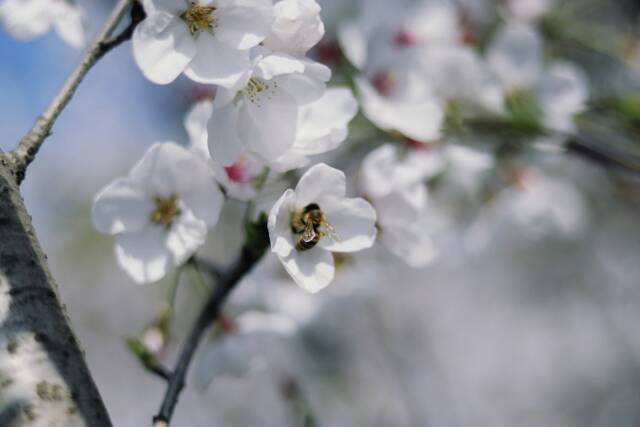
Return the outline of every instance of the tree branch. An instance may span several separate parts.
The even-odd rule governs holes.
[[[570,136],[565,144],[565,148],[570,152],[583,157],[591,161],[599,164],[605,167],[620,170],[635,175],[640,175],[640,159],[635,156],[621,152],[613,147],[606,147],[601,144],[600,146],[588,140],[584,134],[576,134]]]
[[[216,286],[202,309],[183,346],[174,370],[169,378],[166,392],[158,414],[153,419],[154,427],[165,427],[169,425],[180,394],[185,385],[185,379],[191,362],[198,346],[204,334],[218,316],[224,303],[231,292],[242,278],[251,270],[261,257],[263,251],[258,251],[245,247],[238,258],[230,268],[218,276]]]
[[[140,4],[136,0],[133,4],[130,25],[118,36],[110,38],[131,4],[135,0],[119,0],[102,28],[93,44],[67,79],[58,93],[30,130],[21,140],[16,149],[9,153],[4,154],[5,159],[9,160],[13,173],[18,184],[22,182],[27,168],[34,159],[45,139],[50,135],[53,125],[74,94],[83,78],[96,62],[112,49],[130,38],[136,25],[144,18],[144,12]]]
[[[80,348],[56,293],[57,287],[48,268],[46,258],[38,242],[16,182],[9,168],[5,165],[0,164],[0,392],[0,426],[10,426],[45,425],[111,427],[108,414],[92,379]]]

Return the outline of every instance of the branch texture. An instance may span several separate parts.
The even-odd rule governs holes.
[[[0,167],[0,417],[0,426],[76,426],[111,427],[109,417],[87,367],[81,350],[69,326],[68,320],[61,306],[56,292],[57,287],[48,269],[45,255],[40,247],[14,178],[5,162]]]
[[[111,38],[112,34],[134,0],[119,0],[90,49],[86,53],[80,62],[67,79],[58,93],[30,130],[21,140],[15,150],[4,155],[10,161],[16,181],[20,184],[24,178],[26,170],[35,157],[46,138],[50,135],[53,125],[58,117],[70,100],[88,71],[92,68],[99,59],[112,49],[130,38],[136,25],[144,18],[144,13],[139,3],[135,1],[131,16],[131,24],[118,36]]]
[[[216,285],[209,298],[200,313],[184,343],[173,373],[170,375],[166,392],[159,412],[154,418],[154,427],[164,427],[169,425],[181,392],[184,387],[187,372],[196,350],[204,334],[218,317],[222,306],[231,292],[243,277],[251,270],[261,257],[261,252],[257,252],[245,247],[238,258],[232,266],[218,277]]]

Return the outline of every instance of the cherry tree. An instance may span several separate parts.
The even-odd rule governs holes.
[[[153,330],[153,339],[131,338],[127,344],[144,369],[165,381],[165,392],[156,414],[148,414],[155,427],[169,426],[194,360],[205,387],[219,374],[244,372],[258,341],[292,336],[309,317],[286,307],[276,290],[261,314],[248,309],[233,317],[223,311],[229,297],[256,282],[274,280],[270,269],[287,272],[287,284],[300,287],[309,295],[293,304],[312,312],[313,298],[331,284],[344,265],[359,273],[348,261],[366,253],[380,264],[397,259],[411,268],[429,268],[452,238],[471,242],[469,250],[479,250],[499,227],[488,219],[497,205],[527,230],[571,235],[587,224],[587,200],[578,187],[566,179],[546,176],[545,168],[528,159],[541,155],[581,155],[613,173],[638,174],[640,163],[632,154],[601,144],[581,118],[597,112],[587,67],[557,54],[545,57],[545,43],[557,36],[544,21],[555,5],[550,1],[479,2],[483,13],[458,1],[311,0],[119,0],[54,99],[12,151],[0,153],[0,377],[0,424],[21,425],[110,426],[111,422],[70,325],[19,189],[29,168],[87,73],[108,52],[131,40],[133,58],[143,77],[158,85],[169,85],[181,76],[209,89],[209,96],[194,103],[183,120],[189,141],[152,141],[141,159],[133,159],[129,173],[105,183],[93,200],[91,219],[96,231],[113,237],[116,262],[135,284],[149,286],[191,267],[202,281],[213,283],[171,366],[159,355],[166,346],[166,324],[179,314],[170,303]],[[9,35],[27,41],[53,28],[66,43],[79,49],[87,45],[81,5],[65,0],[0,0],[0,20]],[[244,245],[229,266],[201,255],[208,235],[215,235],[230,199],[242,204],[245,214],[239,230]],[[289,367],[273,363],[287,379],[287,395],[304,409],[304,425],[313,425],[312,411],[304,400],[304,385]],[[620,95],[601,107],[621,114],[637,131],[638,109],[623,107],[639,100]],[[350,13],[337,13],[326,27],[326,18],[349,2]],[[230,369],[224,360],[236,362]]]

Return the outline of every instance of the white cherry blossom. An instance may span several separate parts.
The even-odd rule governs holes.
[[[469,232],[467,238],[467,247],[476,252],[486,250],[500,235],[510,235],[516,237],[516,241],[523,244],[540,239],[577,239],[587,228],[591,219],[589,214],[588,203],[583,193],[571,180],[550,171],[533,167],[520,169],[514,174],[513,185],[500,193],[496,199],[481,212],[478,219]]]
[[[386,144],[371,152],[363,161],[359,179],[360,189],[373,204],[378,214],[378,225],[381,231],[379,238],[383,245],[411,266],[418,267],[426,266],[436,259],[438,252],[431,236],[430,218],[427,211],[428,197],[426,180],[442,172],[445,166],[445,160],[436,150],[414,149],[404,152],[395,145]]]
[[[502,194],[505,199],[506,206],[515,223],[526,233],[532,237],[548,235],[572,236],[583,230],[588,221],[587,208],[585,198],[577,187],[567,179],[540,175],[535,171],[527,174],[515,188]]]
[[[363,111],[366,117],[378,127],[387,131],[396,131],[411,139],[421,142],[430,142],[440,138],[442,125],[444,117],[444,110],[441,102],[436,96],[427,75],[417,61],[416,50],[405,50],[388,56],[384,56],[365,71],[363,75],[356,78],[356,82]]]
[[[567,132],[574,130],[573,117],[584,110],[589,96],[587,78],[581,70],[572,64],[562,61],[557,61],[547,65],[542,58],[542,40],[536,30],[529,25],[518,23],[509,23],[498,32],[488,49],[487,60],[489,66],[500,82],[505,99],[523,93],[531,93],[540,110],[541,118],[544,125],[551,130]]]
[[[377,232],[375,225],[376,219],[376,212],[368,202],[360,198],[346,198],[346,179],[344,173],[321,163],[308,170],[302,177],[294,190],[288,189],[274,205],[269,215],[268,226],[272,252],[278,257],[287,271],[298,285],[312,293],[322,290],[333,280],[335,270],[332,252],[354,252],[371,247],[374,243]]]
[[[414,1],[400,0],[393,2],[385,0],[359,0],[356,16],[340,24],[338,30],[338,39],[343,50],[348,59],[358,68],[364,68],[370,60],[371,54],[381,50],[396,50],[412,46],[420,45],[455,44],[463,41],[464,32],[460,24],[461,20],[457,6],[454,2],[447,0],[424,0]]]
[[[219,88],[214,101],[212,115],[208,123],[208,139],[211,158],[225,166],[232,165],[247,151],[266,163],[274,161],[287,152],[295,144],[298,128],[297,124],[301,107],[320,98],[324,94],[326,81],[330,79],[331,71],[325,66],[306,59],[292,57],[285,54],[272,53],[264,51],[255,55],[253,69],[246,73],[237,85],[229,89]]]
[[[327,90],[321,98],[301,106],[298,110],[295,140],[291,148],[273,161],[260,160],[247,152],[241,153],[234,163],[224,166],[211,158],[208,147],[208,135],[207,124],[213,113],[214,108],[212,100],[204,100],[194,105],[187,115],[185,125],[191,141],[191,147],[201,155],[210,159],[214,168],[219,172],[227,172],[217,174],[220,183],[231,192],[232,197],[238,197],[244,200],[256,195],[252,182],[261,175],[265,166],[279,172],[283,172],[307,166],[311,156],[322,154],[337,148],[348,137],[348,123],[357,115],[358,105],[356,99],[348,88],[335,87]]]
[[[61,38],[73,48],[82,48],[85,43],[85,33],[81,13],[77,6],[70,0],[1,0],[0,5],[0,21],[10,35],[20,40],[28,41],[47,32],[53,27]]]
[[[322,97],[315,101],[301,106],[298,113],[296,138],[293,146],[277,159],[269,163],[270,167],[277,171],[282,172],[306,166],[310,163],[310,156],[320,155],[336,149],[348,137],[348,125],[358,112],[358,104],[350,89],[341,87],[334,87],[327,90]]]
[[[274,5],[275,19],[271,32],[261,45],[272,50],[287,53],[296,56],[302,56],[322,39],[325,31],[323,22],[320,18],[320,7],[315,0],[281,0]]]
[[[127,177],[119,178],[100,191],[95,198],[92,213],[93,223],[97,231],[116,236],[116,256],[119,264],[137,284],[154,282],[164,277],[170,267],[181,265],[204,244],[208,228],[216,225],[223,203],[223,196],[206,161],[195,155],[190,151],[174,143],[159,143],[150,147],[140,161],[133,168]]]
[[[207,342],[198,355],[196,362],[196,384],[202,389],[206,389],[214,380],[224,377],[243,377],[254,371],[268,368],[272,370],[291,366],[284,349],[296,331],[297,325],[293,320],[283,315],[258,311],[248,311],[231,320],[230,330],[221,332],[222,336],[217,336]]]
[[[520,21],[531,22],[539,19],[548,12],[554,5],[555,7],[556,0],[504,0],[504,9],[509,16]]]
[[[182,73],[196,82],[232,87],[250,67],[249,49],[261,43],[269,33],[273,18],[273,6],[270,0],[145,0],[144,5],[148,17],[136,27],[133,36],[133,51],[136,62],[146,77],[155,83],[164,84],[170,83]]]
[[[449,140],[442,151],[442,155],[446,163],[446,170],[443,179],[448,187],[461,190],[468,195],[475,196],[487,175],[496,167],[496,161],[494,157],[491,153],[476,147],[466,146]]]
[[[452,45],[436,44],[423,49],[418,58],[421,67],[432,87],[435,95],[446,103],[455,102],[458,107],[470,107],[475,111],[482,109],[492,112],[501,112],[503,107],[503,92],[495,77],[491,73],[484,60],[475,49],[464,45]]]
[[[264,163],[247,154],[242,154],[232,165],[224,166],[210,158],[208,144],[207,124],[213,112],[213,102],[209,100],[203,100],[193,105],[186,116],[184,124],[190,139],[190,149],[209,162],[215,174],[216,180],[224,189],[227,196],[239,200],[251,200],[258,195],[259,186],[269,180],[269,176],[265,176],[265,167]]]

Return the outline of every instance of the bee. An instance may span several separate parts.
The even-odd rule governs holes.
[[[311,249],[316,246],[322,237],[328,236],[337,241],[336,233],[332,226],[328,223],[324,214],[317,203],[311,203],[305,207],[301,213],[292,216],[291,225],[292,232],[298,235],[295,246],[296,250],[301,251],[306,251]]]

